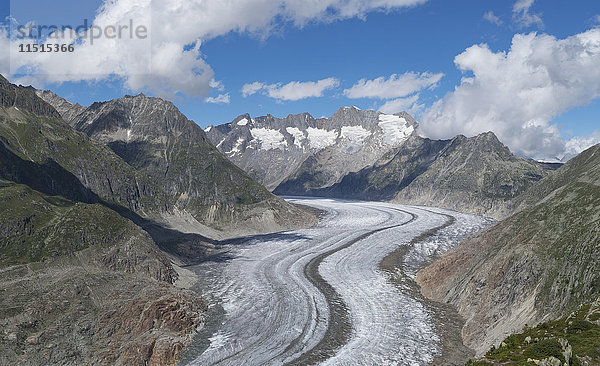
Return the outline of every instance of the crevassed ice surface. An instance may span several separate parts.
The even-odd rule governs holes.
[[[340,295],[346,305],[353,330],[348,343],[339,348],[322,364],[331,365],[424,365],[430,362],[439,351],[439,340],[427,308],[394,285],[379,268],[380,261],[387,255],[422,233],[445,223],[450,215],[459,217],[448,230],[469,231],[483,225],[485,219],[475,216],[458,214],[445,210],[396,205],[388,203],[361,202],[327,199],[289,198],[293,202],[313,206],[326,212],[320,224],[314,228],[269,235],[232,244],[228,248],[227,258],[220,262],[206,262],[193,268],[205,281],[205,289],[220,301],[225,313],[223,322],[210,339],[210,346],[190,364],[195,365],[279,365],[291,362],[317,345],[324,335],[329,323],[329,313],[325,297],[305,278],[304,267],[314,258],[325,252],[335,251],[320,264],[319,273]],[[415,247],[408,256],[419,263],[431,252],[431,246]],[[443,235],[439,235],[437,250],[446,249],[455,242],[443,243]],[[367,233],[371,235],[342,249],[347,244]],[[371,233],[382,228],[388,229]]]

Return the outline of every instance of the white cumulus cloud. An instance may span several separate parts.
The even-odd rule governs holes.
[[[245,84],[242,88],[242,95],[245,97],[260,92],[270,97],[278,100],[295,101],[311,97],[321,97],[325,91],[339,86],[339,81],[335,78],[328,78],[316,81],[308,81],[304,82],[298,81],[293,81],[286,84],[279,83],[275,84],[267,84],[259,82],[254,82],[249,84]]]
[[[215,89],[219,91],[223,91],[226,89],[221,81],[217,81],[213,79],[209,82],[209,86],[213,89]]]
[[[220,94],[216,97],[207,97],[205,100],[206,103],[221,104],[229,104],[230,102],[230,95],[227,93],[223,94]]]
[[[484,12],[483,18],[491,23],[495,24],[499,26],[503,24],[502,20],[496,15],[495,15],[493,11],[489,11],[485,13]]]
[[[565,154],[568,158],[576,155],[585,150],[595,145],[600,143],[600,131],[595,131],[594,133],[588,136],[576,137],[570,139],[566,142],[565,147]]]
[[[542,29],[544,25],[540,14],[536,13],[532,13],[530,10],[535,0],[517,0],[513,6],[513,19],[519,27],[525,28],[535,25]]]
[[[514,36],[510,50],[506,52],[492,52],[486,44],[472,46],[455,58],[455,64],[464,74],[461,84],[425,112],[422,118],[421,133],[434,138],[449,138],[459,134],[470,136],[491,130],[497,134],[502,141],[519,154],[535,158],[552,158],[565,153],[565,142],[560,136],[557,126],[550,123],[554,118],[574,107],[586,105],[600,96],[600,29],[596,28],[561,40],[546,34],[519,34]]]
[[[262,89],[265,88],[265,84],[260,82],[255,82],[243,85],[242,89],[242,93],[243,97],[247,97],[254,94],[258,92]]]
[[[389,78],[381,77],[372,80],[362,79],[350,88],[344,90],[344,94],[349,98],[367,98],[388,99],[405,97],[427,88],[434,87],[440,81],[444,74],[440,73],[434,74],[427,72],[422,73],[408,72],[402,75],[392,74]]]
[[[9,45],[6,41],[7,32],[2,32],[0,39],[4,50],[10,50],[10,63],[6,51],[0,57],[0,72],[6,75],[25,74],[38,85],[50,82],[79,81],[95,81],[116,78],[123,81],[124,86],[133,90],[147,89],[163,96],[171,96],[179,93],[203,97],[211,91],[211,84],[219,90],[219,84],[214,82],[214,71],[204,59],[201,49],[202,42],[233,32],[247,33],[267,38],[272,30],[286,24],[293,24],[300,27],[309,23],[328,22],[357,17],[364,18],[369,12],[394,10],[423,4],[428,0],[311,0],[309,4],[304,0],[177,0],[163,1],[141,0],[105,0],[92,23],[101,30],[113,25],[122,26],[130,24],[130,20],[148,28],[147,36],[144,40],[102,37],[94,40],[80,40],[75,43],[75,51],[71,53],[26,53],[11,52],[17,49],[20,40],[13,39]],[[23,25],[31,19],[16,19]],[[72,37],[60,41],[74,41]]]
[[[401,112],[406,111],[414,115],[420,111],[425,105],[418,104],[419,97],[419,93],[409,97],[390,100],[386,102],[380,107],[377,109],[381,112],[388,114],[392,114]]]

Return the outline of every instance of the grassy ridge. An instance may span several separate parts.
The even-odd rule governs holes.
[[[501,365],[536,365],[532,360],[541,360],[553,357],[572,366],[591,365],[600,365],[600,304],[597,302],[593,304],[587,304],[569,316],[555,321],[545,322],[533,328],[527,329],[521,333],[512,335],[505,339],[498,348],[493,347],[486,353],[485,358],[475,361],[469,361],[466,366]]]
[[[0,224],[0,265],[20,264],[34,262],[69,254],[93,246],[111,245],[135,233],[137,228],[133,223],[100,204],[88,204],[69,200],[59,196],[49,196],[33,190],[26,185],[4,183],[0,190],[0,216],[3,220]]]

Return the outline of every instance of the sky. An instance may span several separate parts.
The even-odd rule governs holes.
[[[573,155],[600,141],[600,2],[587,0],[493,0],[162,0],[16,1],[0,4],[3,26],[0,30],[0,47],[10,50],[0,55],[0,73],[13,82],[51,90],[71,101],[85,105],[141,92],[173,101],[186,116],[202,126],[229,122],[240,114],[285,116],[289,114],[307,112],[316,117],[330,116],[343,105],[394,113],[408,110],[420,123],[419,134],[432,138],[451,138],[458,134],[469,136],[492,130],[515,154],[545,160]],[[57,34],[42,30],[39,43],[74,44],[73,52],[18,52],[20,45],[37,41],[23,36],[29,28],[33,37],[42,25],[67,25],[88,32]],[[119,26],[124,29],[118,37],[113,33]]]

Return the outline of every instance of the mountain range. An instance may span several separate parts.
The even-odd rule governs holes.
[[[222,153],[278,195],[303,195],[370,200],[392,200],[399,203],[437,206],[465,212],[489,215],[497,218],[505,216],[511,210],[504,206],[560,165],[542,163],[517,157],[490,132],[470,138],[459,136],[449,140],[433,140],[419,136],[417,122],[405,112],[393,115],[361,110],[355,107],[342,107],[330,118],[315,119],[309,114],[290,115],[282,119],[271,116],[252,118],[246,114],[227,124],[207,127],[207,135]]]
[[[298,183],[304,187],[304,191],[326,187],[336,182],[350,172],[359,170],[370,165],[394,147],[398,146],[412,134],[418,124],[408,114],[388,115],[372,111],[362,111],[355,107],[342,107],[332,117],[316,119],[306,113],[279,118],[269,115],[253,119],[247,114],[238,117],[230,123],[206,128],[207,136],[224,155],[270,189],[277,191],[283,182],[294,176],[310,175],[308,180]],[[316,164],[318,172],[311,174]]]
[[[75,130],[82,132],[93,140],[106,146],[133,170],[156,184],[159,194],[160,207],[138,207],[135,211],[184,232],[192,232],[216,238],[221,238],[252,233],[271,232],[299,226],[310,221],[309,214],[275,196],[220,154],[208,140],[203,130],[187,118],[170,102],[142,95],[128,96],[102,103],[95,103],[86,108],[68,102],[49,91],[37,91],[38,95],[56,108],[65,121]],[[152,192],[153,202],[157,201],[157,194]]]

